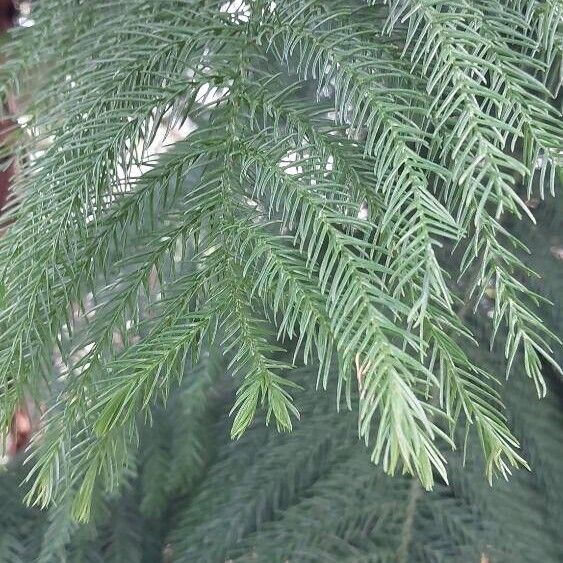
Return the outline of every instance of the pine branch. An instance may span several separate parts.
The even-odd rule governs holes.
[[[392,474],[402,470],[418,476],[425,488],[448,478],[442,446],[459,444],[459,429],[476,427],[488,478],[525,463],[502,411],[496,380],[472,355],[473,337],[467,321],[455,313],[467,271],[475,275],[474,299],[483,306],[490,285],[495,291],[492,338],[503,339],[508,368],[516,368],[522,351],[525,371],[544,395],[546,366],[556,367],[549,344],[558,341],[533,310],[541,300],[522,280],[531,273],[505,220],[531,214],[519,186],[523,178],[552,193],[560,156],[559,114],[551,97],[560,56],[560,1],[480,0],[460,3],[399,0],[390,5],[334,1],[227,3],[182,0],[81,3],[57,0],[36,10],[37,25],[15,34],[7,53],[11,59],[0,71],[10,89],[27,94],[18,157],[23,154],[13,207],[4,220],[15,221],[0,242],[4,307],[0,313],[0,387],[4,403],[0,418],[5,429],[18,402],[29,397],[48,403],[43,426],[34,441],[27,499],[42,506],[70,497],[71,514],[88,519],[97,500],[129,479],[143,422],[165,404],[174,405],[187,371],[198,363],[201,352],[220,344],[238,386],[232,435],[240,439],[260,410],[282,430],[296,429],[299,376],[295,363],[315,364],[317,386],[335,383],[337,400],[356,410],[359,436],[370,446],[373,461]],[[179,474],[135,500],[133,512],[166,513],[158,498],[198,483],[207,461],[195,431],[188,439],[184,458],[194,464],[184,480]],[[194,393],[202,399],[196,425],[207,419],[215,382],[195,369]],[[154,437],[154,468],[147,461],[145,476],[163,469],[165,446]],[[187,119],[196,130],[165,149],[155,140],[173,141]],[[460,265],[446,255],[454,247],[463,248]],[[58,373],[51,367],[54,348],[60,357]],[[337,541],[348,558],[359,553]]]

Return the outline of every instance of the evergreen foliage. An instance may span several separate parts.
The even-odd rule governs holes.
[[[563,503],[558,489],[563,431],[562,391],[549,375],[555,390],[543,402],[540,412],[531,401],[523,379],[514,382],[505,394],[512,424],[517,430],[534,471],[517,471],[509,481],[497,480],[492,488],[483,481],[481,453],[477,444],[470,443],[464,466],[461,451],[448,455],[451,485],[437,484],[432,492],[425,492],[418,480],[405,476],[389,477],[371,463],[357,443],[354,413],[335,413],[331,394],[311,390],[294,394],[303,419],[291,435],[271,432],[263,423],[253,425],[237,443],[230,440],[227,415],[232,399],[232,381],[224,375],[214,379],[216,395],[207,408],[206,422],[201,427],[200,394],[192,392],[190,378],[184,377],[181,388],[182,408],[177,403],[154,413],[154,425],[141,431],[141,443],[134,467],[118,496],[107,498],[98,490],[91,522],[76,526],[62,504],[42,516],[32,509],[25,511],[14,493],[17,476],[9,473],[0,478],[1,489],[7,499],[1,522],[3,543],[13,542],[20,551],[1,561],[20,562],[101,561],[105,562],[262,561],[471,561],[558,562],[563,555],[558,537],[563,519]],[[190,437],[185,426],[197,428],[208,458],[194,464],[192,449],[176,449],[175,445]],[[304,383],[315,374],[308,367],[295,373],[296,379]],[[196,370],[200,376],[215,368],[205,360]],[[497,355],[491,368],[502,366],[502,357]]]
[[[555,383],[561,372],[550,348],[558,339],[537,315],[544,288],[536,288],[522,242],[535,219],[528,202],[554,196],[563,153],[559,108],[563,42],[560,0],[393,1],[388,2],[149,0],[51,1],[38,4],[32,27],[13,31],[0,72],[0,93],[17,92],[26,121],[5,153],[15,151],[20,170],[0,247],[2,291],[0,354],[1,417],[4,429],[24,397],[44,404],[45,416],[32,444],[26,482],[28,504],[49,509],[47,522],[26,530],[6,524],[1,545],[8,561],[107,561],[338,560],[467,560],[470,554],[521,560],[558,561],[561,554],[548,537],[563,513],[556,497],[548,499],[546,526],[529,523],[544,516],[544,500],[554,491],[553,459],[542,448],[556,453],[561,438],[557,397],[532,400],[547,395],[546,371]],[[484,496],[483,467],[489,480],[531,463],[536,474],[521,473]],[[482,350],[482,308],[493,294],[489,335],[497,355]],[[506,421],[499,382],[505,370],[516,374],[503,388],[511,419]],[[189,122],[196,130],[172,143],[175,130]],[[153,148],[163,129],[170,144],[164,151]],[[14,488],[1,478],[2,494]],[[529,511],[518,521],[516,505]],[[292,433],[277,435],[266,424]],[[524,453],[512,430],[524,440]],[[356,445],[358,435],[370,453]]]

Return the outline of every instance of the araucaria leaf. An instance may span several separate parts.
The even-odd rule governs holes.
[[[4,152],[18,162],[11,203],[2,218],[7,229],[1,238],[0,389],[4,429],[23,398],[43,403],[44,421],[33,442],[28,501],[41,507],[54,503],[81,520],[89,520],[96,489],[112,491],[135,466],[130,460],[142,425],[161,405],[176,404],[183,377],[205,377],[199,367],[212,351],[221,354],[237,388],[231,406],[231,437],[240,439],[261,411],[266,424],[288,432],[301,423],[296,395],[301,387],[328,389],[336,395],[334,410],[345,405],[357,415],[357,433],[386,473],[412,473],[426,489],[448,482],[447,448],[465,447],[462,433],[476,430],[488,479],[527,464],[503,414],[498,377],[476,358],[470,319],[490,297],[490,336],[501,339],[508,369],[520,363],[541,397],[547,393],[542,364],[557,366],[551,347],[559,342],[534,311],[540,297],[527,288],[531,271],[509,226],[514,220],[535,221],[527,200],[553,196],[563,153],[560,115],[554,100],[561,84],[562,12],[560,1],[465,0],[306,1],[119,0],[86,2],[54,0],[37,3],[32,24],[13,33],[0,69],[0,91],[20,98],[20,135]],[[211,400],[207,379],[194,387],[206,406]],[[312,363],[316,370],[310,378],[296,377],[296,366]],[[158,502],[150,497],[143,509],[159,511]]]

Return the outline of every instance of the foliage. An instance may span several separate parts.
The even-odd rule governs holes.
[[[2,542],[18,541],[22,551],[1,560],[13,563],[77,561],[124,562],[245,561],[471,561],[558,562],[563,554],[557,538],[563,519],[563,505],[558,489],[563,426],[561,389],[544,400],[539,414],[534,402],[530,402],[524,379],[516,380],[507,392],[511,423],[517,428],[534,471],[517,471],[509,481],[496,480],[492,488],[483,481],[479,445],[470,442],[463,468],[461,451],[448,455],[452,485],[437,484],[432,492],[425,492],[417,480],[406,476],[389,477],[372,465],[356,443],[354,413],[335,413],[330,392],[298,391],[295,398],[303,419],[291,435],[274,433],[262,424],[254,424],[237,443],[230,440],[226,415],[232,400],[230,379],[212,376],[207,360],[183,379],[177,403],[155,413],[153,426],[143,430],[139,452],[133,469],[118,497],[106,498],[98,488],[91,522],[78,526],[73,523],[63,504],[42,517],[30,509],[25,514],[14,492],[15,475],[0,476],[0,487],[7,500],[0,521]],[[201,395],[192,391],[198,375],[210,374],[218,392],[206,408],[207,416],[200,418]],[[189,427],[200,436],[208,458],[195,464],[192,449],[177,446],[190,438]],[[309,367],[295,373],[297,381],[306,382],[315,374]]]
[[[535,220],[525,200],[553,194],[562,153],[559,114],[554,101],[561,82],[561,5],[558,0],[392,1],[387,4],[350,1],[221,2],[194,0],[80,2],[55,0],[38,5],[33,27],[14,32],[1,72],[3,89],[17,91],[24,102],[26,124],[16,152],[22,167],[8,221],[15,220],[0,242],[3,294],[0,347],[0,385],[4,428],[22,397],[46,402],[46,413],[32,449],[27,501],[35,506],[56,506],[47,535],[63,542],[73,533],[68,515],[82,522],[114,508],[94,500],[115,494],[142,466],[144,486],[161,488],[142,494],[140,512],[161,514],[170,490],[192,490],[206,464],[207,403],[214,403],[214,375],[200,363],[223,356],[236,385],[230,434],[240,442],[222,448],[225,463],[210,474],[206,492],[180,516],[193,533],[186,554],[220,535],[213,549],[223,558],[243,536],[236,550],[270,550],[269,538],[280,534],[275,521],[255,545],[251,535],[265,515],[286,507],[302,488],[334,502],[336,484],[347,472],[362,471],[361,453],[348,449],[350,415],[333,420],[335,406],[355,412],[358,435],[371,450],[371,460],[398,479],[390,481],[373,470],[358,478],[366,488],[396,490],[408,519],[365,515],[367,527],[385,525],[398,544],[384,544],[406,561],[420,486],[403,474],[414,474],[426,490],[439,483],[431,500],[455,494],[444,488],[456,465],[447,474],[447,447],[464,448],[464,433],[476,433],[488,479],[527,464],[504,417],[497,378],[503,371],[476,354],[467,314],[493,291],[491,338],[501,340],[509,371],[515,365],[532,380],[540,396],[547,394],[542,365],[558,371],[550,347],[556,339],[534,310],[542,298],[529,288],[530,269],[520,255],[522,244],[505,225],[514,220]],[[188,438],[170,484],[150,475],[163,475],[169,445],[156,437],[175,424],[174,411]],[[162,129],[169,134],[190,119],[196,131],[156,155],[153,147]],[[250,513],[239,523],[202,520],[197,501],[210,513],[244,505]],[[269,454],[248,473],[248,443],[263,439]],[[306,532],[300,519],[318,509],[303,499],[302,510],[287,511],[281,520]],[[248,483],[277,470],[283,473],[252,499]],[[265,422],[296,435],[275,438],[252,423],[259,412]],[[127,520],[141,493],[133,486],[119,507]],[[204,496],[223,486],[227,475],[241,475],[226,498]],[[143,528],[129,528],[118,538],[138,550]],[[202,430],[185,427],[182,393],[191,394],[187,408]],[[141,466],[134,452],[146,433],[154,435]],[[341,558],[355,558],[354,549],[372,550],[348,539]],[[335,470],[314,488],[317,473],[324,462]],[[325,404],[322,391],[299,396],[316,386],[336,391]],[[119,542],[97,537],[119,559]],[[61,359],[55,374],[52,359],[55,347]],[[278,458],[268,439],[283,445]],[[299,436],[314,446],[305,453]],[[310,426],[297,421],[310,412]],[[59,544],[46,541],[47,552]]]

